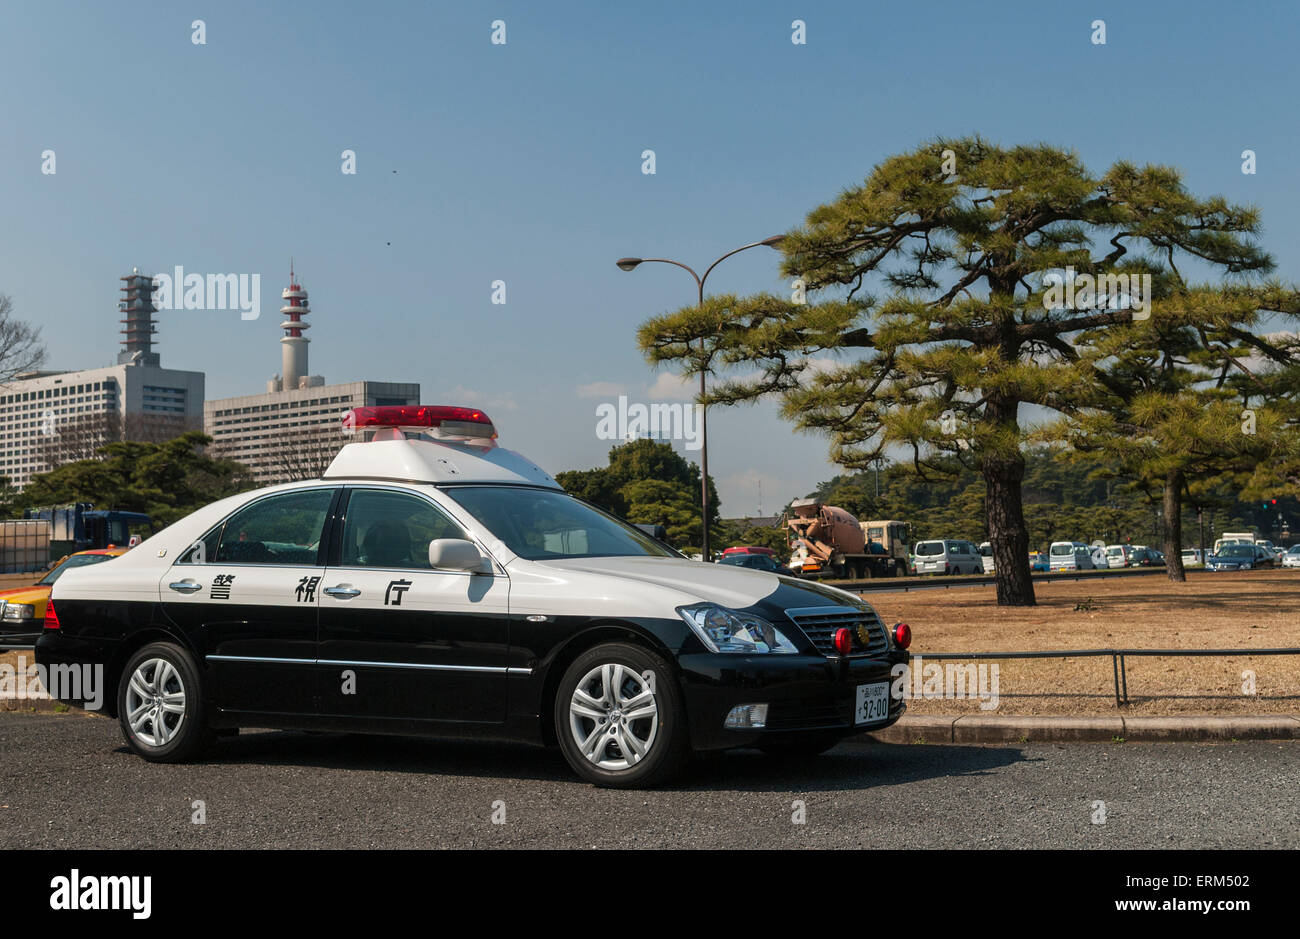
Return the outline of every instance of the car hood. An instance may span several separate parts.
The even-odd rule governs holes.
[[[645,587],[669,589],[679,595],[679,602],[706,601],[737,609],[760,608],[764,609],[854,605],[860,607],[864,604],[856,595],[831,587],[769,572],[672,558],[640,557],[603,557],[539,561],[532,562],[537,568],[591,575]]]
[[[50,586],[27,586],[29,587],[16,588],[0,591],[0,600],[15,603],[30,603],[43,604],[47,599],[50,593]]]

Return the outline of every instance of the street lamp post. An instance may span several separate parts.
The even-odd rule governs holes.
[[[691,274],[697,284],[698,305],[703,306],[705,283],[708,276],[718,264],[730,257],[743,251],[760,246],[777,247],[784,239],[785,235],[778,235],[740,247],[721,256],[708,267],[702,276],[689,266],[681,262],[664,258],[621,258],[615,263],[622,271],[631,271],[643,263],[666,263],[682,268]],[[708,522],[709,507],[708,478],[707,410],[703,402],[706,390],[705,370],[701,369],[700,378],[701,428],[701,468],[702,474],[701,487],[702,509],[702,557],[705,562],[711,562],[710,541]],[[702,338],[700,348],[704,349],[706,340]]]

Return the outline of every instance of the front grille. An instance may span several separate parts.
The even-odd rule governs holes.
[[[837,654],[833,644],[834,633],[841,628],[849,628],[854,635],[853,655],[866,655],[881,654],[888,650],[888,642],[884,625],[874,612],[847,607],[816,607],[786,610],[786,615],[798,626],[821,653],[828,655]],[[860,627],[866,631],[867,641],[863,643]]]
[[[847,704],[841,704],[827,697],[775,701],[771,706],[766,726],[766,730],[787,730],[834,727],[844,726],[848,721],[850,709]]]

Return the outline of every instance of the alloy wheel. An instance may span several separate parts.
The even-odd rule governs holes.
[[[186,716],[186,692],[180,673],[171,662],[159,657],[147,659],[139,664],[131,676],[125,698],[128,723],[134,736],[144,745],[161,748],[174,739],[181,728]]]
[[[659,727],[659,707],[652,681],[632,668],[621,664],[603,663],[589,670],[577,684],[570,701],[570,730],[578,749],[589,762],[603,770],[614,771],[631,768],[647,756],[655,742]]]

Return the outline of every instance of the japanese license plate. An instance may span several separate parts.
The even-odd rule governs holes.
[[[855,725],[874,723],[885,721],[889,716],[889,684],[885,682],[858,685],[856,689],[856,702],[854,720]]]

